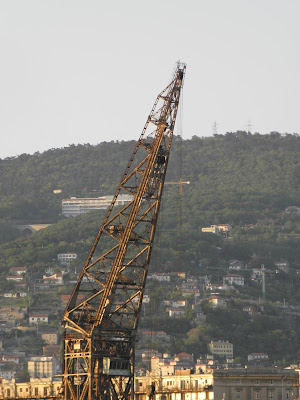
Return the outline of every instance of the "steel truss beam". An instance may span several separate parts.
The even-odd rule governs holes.
[[[86,400],[99,399],[120,400],[133,398],[134,366],[134,352],[137,328],[155,231],[169,156],[170,149],[186,65],[178,63],[172,81],[158,96],[156,100],[111,204],[103,221],[69,301],[62,319],[64,330],[63,400]],[[115,206],[119,194],[128,194],[132,196],[131,201],[120,208]]]

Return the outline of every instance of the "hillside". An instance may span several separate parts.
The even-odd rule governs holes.
[[[206,351],[206,345],[209,340],[227,339],[234,343],[236,356],[244,359],[249,352],[266,351],[273,361],[293,360],[297,354],[297,344],[300,338],[298,331],[300,308],[300,276],[297,272],[300,267],[300,216],[296,208],[285,209],[292,206],[300,206],[300,136],[274,133],[263,135],[238,132],[206,138],[194,137],[187,141],[175,137],[166,181],[190,180],[190,185],[184,185],[181,198],[177,185],[166,185],[151,264],[151,272],[174,273],[182,270],[199,289],[199,298],[188,295],[184,315],[175,319],[167,316],[161,301],[183,299],[182,282],[173,276],[169,284],[158,285],[149,280],[147,286],[150,302],[146,307],[140,328],[161,329],[172,335],[172,341],[167,345],[151,343],[161,350],[194,352],[198,355]],[[105,212],[96,212],[69,219],[61,217],[61,199],[72,196],[83,197],[114,194],[135,142],[109,142],[96,146],[82,145],[50,150],[42,154],[26,155],[0,161],[1,176],[0,181],[0,291],[14,290],[14,285],[5,279],[10,267],[26,265],[29,272],[26,278],[29,286],[41,279],[46,268],[60,271],[57,261],[57,253],[76,252],[78,258],[66,276],[64,288],[59,288],[59,293],[70,293],[73,286],[69,282],[82,267]],[[245,281],[244,287],[234,286],[225,290],[221,289],[223,277],[230,272],[229,266],[232,259],[239,260],[242,267],[239,273]],[[53,224],[49,227],[25,238],[19,237],[12,225],[32,222]],[[253,277],[253,269],[260,269],[263,263],[267,271],[266,284],[266,300],[262,304],[259,299],[262,295],[261,281]],[[202,232],[201,228],[223,223],[230,224],[233,228],[228,234],[218,235]],[[209,299],[215,294],[226,300],[224,306],[214,309]],[[44,297],[35,293],[32,307],[43,306]],[[285,271],[278,269],[280,259],[288,266]],[[254,309],[251,315],[244,309],[250,305]],[[54,189],[61,189],[61,194],[52,193]],[[58,300],[53,298],[54,309]]]

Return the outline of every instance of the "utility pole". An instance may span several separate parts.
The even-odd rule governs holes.
[[[264,264],[261,265],[262,275],[262,297],[264,301],[265,299],[265,293],[266,295],[265,290],[265,269]]]

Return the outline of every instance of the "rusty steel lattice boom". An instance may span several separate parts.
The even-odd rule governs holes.
[[[62,399],[67,400],[86,400],[99,399],[122,400],[133,398],[134,390],[134,352],[137,328],[147,273],[158,215],[173,133],[186,66],[182,63],[178,63],[171,83],[158,95],[111,204],[107,212],[69,301],[62,319],[64,330],[64,357]],[[114,206],[120,193],[130,195],[130,201],[122,206]]]

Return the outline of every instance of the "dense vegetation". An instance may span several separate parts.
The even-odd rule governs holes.
[[[296,345],[299,341],[298,317],[284,314],[273,305],[285,299],[290,305],[299,306],[300,280],[296,273],[300,266],[300,214],[284,212],[287,207],[300,205],[300,137],[296,135],[281,135],[277,132],[266,135],[238,132],[206,138],[194,137],[188,141],[175,137],[166,181],[178,181],[180,177],[192,184],[183,186],[183,196],[175,185],[165,186],[163,202],[151,265],[153,271],[174,271],[184,270],[197,276],[208,275],[216,283],[226,270],[230,259],[236,258],[254,267],[264,264],[268,269],[275,270],[274,260],[286,259],[292,268],[288,274],[279,273],[271,283],[267,281],[267,291],[270,304],[262,309],[250,321],[248,315],[242,312],[242,301],[259,297],[262,289],[251,282],[248,271],[243,272],[247,281],[246,287],[236,293],[230,304],[235,311],[206,309],[206,322],[194,322],[188,310],[184,319],[175,321],[159,315],[144,318],[141,326],[180,331],[176,342],[172,342],[170,350],[194,351],[199,354],[203,351],[208,340],[226,338],[234,343],[236,354],[243,357],[246,351],[263,351],[270,352],[276,347],[278,360],[291,359],[297,356]],[[103,211],[66,219],[60,215],[62,198],[110,195],[114,193],[134,146],[133,141],[102,143],[96,146],[81,145],[11,158],[0,161],[0,257],[1,291],[11,285],[3,279],[10,266],[27,265],[32,274],[36,274],[47,266],[55,264],[57,252],[74,251],[79,254],[78,268],[86,257],[103,217]],[[53,225],[27,238],[19,237],[14,225],[24,223],[53,223]],[[234,228],[229,237],[201,233],[201,227],[219,223],[230,223]],[[246,229],[244,224],[253,224],[252,229]],[[54,194],[53,189],[60,189],[62,193]],[[151,302],[155,302],[155,287]],[[173,294],[170,287],[166,293]],[[157,292],[157,299],[163,294]],[[248,346],[245,351],[245,338]]]

